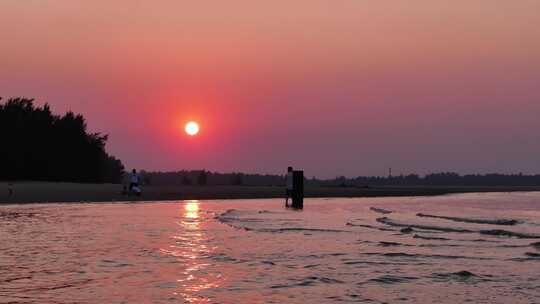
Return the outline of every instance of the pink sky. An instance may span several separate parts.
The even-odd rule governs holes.
[[[431,0],[399,1],[362,0],[226,1],[141,1],[3,0],[0,5],[0,97],[25,96],[50,103],[57,112],[72,110],[86,115],[91,130],[111,134],[107,150],[123,160],[126,166],[152,170],[198,169],[268,173],[281,173],[289,164],[305,169],[308,176],[332,177],[338,175],[385,175],[389,166],[397,173],[444,171],[473,172],[540,172],[540,2],[536,0],[504,1],[493,0],[453,1]],[[189,138],[182,133],[183,124],[190,119],[200,120],[202,131],[199,137]]]

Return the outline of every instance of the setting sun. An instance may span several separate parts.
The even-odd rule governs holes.
[[[185,127],[185,131],[188,135],[193,136],[194,136],[199,133],[199,126],[196,122],[190,121],[192,122],[188,122]]]

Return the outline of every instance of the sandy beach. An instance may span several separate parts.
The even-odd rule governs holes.
[[[126,201],[158,201],[204,199],[240,199],[273,198],[283,197],[284,189],[280,187],[234,186],[145,186],[143,196],[137,197],[122,195],[122,185],[114,184],[90,184],[35,182],[25,182],[15,183],[13,187],[15,193],[10,197],[8,193],[8,183],[2,182],[0,186],[0,204],[44,203],[49,202],[59,203],[64,202],[103,202]],[[540,187],[517,187],[513,186],[503,187],[450,187],[409,186],[405,187],[375,187],[367,188],[345,187],[320,187],[306,188],[305,197],[380,197],[403,196],[427,196],[457,193],[492,192],[540,191]]]

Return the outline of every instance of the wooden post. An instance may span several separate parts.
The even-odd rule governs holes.
[[[293,174],[293,186],[292,203],[292,207],[296,209],[303,209],[304,189],[304,172],[302,171],[294,171]]]

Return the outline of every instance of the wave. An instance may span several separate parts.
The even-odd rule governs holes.
[[[416,239],[429,240],[446,241],[450,241],[451,239],[439,237],[432,237],[424,236],[416,234],[412,237]]]
[[[512,237],[516,238],[527,239],[539,239],[540,235],[534,234],[515,232],[504,230],[483,230],[479,231],[480,234],[496,236]]]
[[[540,253],[526,252],[525,255],[527,257],[523,257],[510,259],[512,261],[520,262],[535,261],[540,261]]]
[[[433,272],[432,277],[435,281],[442,282],[456,281],[460,282],[481,281],[490,281],[489,276],[481,276],[468,271],[458,271],[460,272],[440,273],[434,273]]]
[[[339,280],[331,278],[323,277],[310,276],[299,280],[300,282],[293,284],[282,284],[270,286],[270,288],[274,289],[289,288],[301,286],[312,286],[320,284],[342,284],[346,282]]]
[[[258,223],[265,222],[267,221],[263,219],[253,218],[241,218],[226,217],[222,217],[224,218],[219,218],[220,221],[224,223],[235,222],[255,223]]]
[[[378,222],[387,225],[397,227],[402,227],[414,229],[415,228],[417,229],[430,230],[447,232],[466,233],[470,233],[475,232],[467,229],[458,228],[444,227],[427,225],[417,224],[408,224],[396,222],[386,217],[382,217],[384,218],[379,218],[375,220]]]
[[[229,209],[224,212],[225,213],[220,214],[220,216],[225,216],[240,215],[241,213],[242,212],[236,209]]]
[[[420,279],[417,277],[399,276],[389,275],[385,275],[380,277],[368,280],[367,283],[372,283],[391,284],[408,283],[412,281]]]
[[[408,266],[411,264],[407,262],[400,262],[390,261],[386,262],[374,261],[370,261],[360,260],[362,261],[356,260],[348,260],[343,262],[344,265],[377,265],[381,266],[385,265],[398,266]],[[427,265],[433,265],[433,263],[421,262],[417,263],[415,263],[416,266]]]
[[[467,242],[471,242],[478,243],[476,242],[493,243],[500,243],[500,241],[491,240],[479,239],[452,239],[441,237],[435,237],[425,236],[417,234],[415,234],[412,238],[426,240],[445,241],[454,241]],[[445,246],[449,246],[451,245],[447,245]],[[459,245],[454,245],[457,246]],[[521,247],[523,246],[518,246]]]
[[[296,222],[303,221],[300,219],[286,219],[272,218],[250,217],[244,217],[247,216],[255,216],[263,214],[279,214],[279,212],[273,212],[265,210],[259,211],[242,211],[235,209],[230,209],[214,217],[222,222],[240,221],[245,222]]]
[[[378,227],[370,225],[362,224],[355,224],[347,221],[346,226],[357,227],[361,227],[365,228],[378,230],[381,231],[395,231],[397,230],[383,227]]]
[[[4,279],[0,281],[0,282],[9,283],[20,280],[30,280],[34,277],[30,276],[26,276],[22,277],[16,277]]]
[[[419,258],[422,259],[428,258],[435,259],[460,259],[481,260],[492,260],[492,258],[476,257],[456,255],[440,255],[432,254],[434,255],[424,254],[414,254],[402,252],[391,252],[389,253],[362,253],[365,255],[372,255],[388,257],[414,258],[415,259]]]
[[[540,250],[540,242],[534,242],[536,243],[532,243],[528,246],[531,246],[537,249],[538,250]]]
[[[428,248],[435,248],[452,247],[462,247],[462,245],[454,244],[421,244],[417,246],[419,247]]]
[[[104,259],[100,261],[98,265],[100,267],[126,267],[133,266],[132,264],[125,262],[121,261],[117,261],[113,260]]]
[[[524,233],[498,229],[492,230],[472,230],[460,228],[444,227],[427,225],[419,224],[410,224],[400,223],[392,220],[386,217],[381,218],[377,218],[377,222],[396,227],[404,227],[412,229],[414,228],[419,229],[439,231],[447,232],[460,233],[479,233],[485,235],[497,236],[506,237],[511,237],[525,239],[539,239],[540,235],[534,234]]]
[[[273,232],[327,232],[342,233],[346,233],[351,231],[341,230],[331,229],[311,228],[295,227],[291,227],[289,228],[285,228],[267,229],[267,228],[259,230],[260,231]]]
[[[301,256],[298,256],[299,258],[304,259],[322,259],[334,257],[340,257],[345,256],[348,254],[346,253],[323,253],[319,254],[313,254]]]
[[[478,239],[475,239],[471,240],[457,240],[460,241],[464,241],[477,242],[494,243],[501,243],[501,241],[495,240]]]
[[[284,224],[289,224],[293,225],[302,220],[294,219],[266,219],[262,218],[240,217],[243,215],[251,215],[254,213],[258,214],[267,213],[272,213],[268,211],[257,211],[253,212],[247,211],[241,211],[234,209],[230,209],[216,217],[219,221],[237,229],[241,229],[249,231],[275,233],[298,232],[317,232],[340,233],[348,233],[352,231],[333,229],[297,227],[281,227],[277,228],[267,227],[253,227],[253,225],[246,226],[245,224],[262,223],[271,225],[279,222],[279,226],[284,226]]]
[[[386,210],[381,208],[371,207],[370,206],[370,210],[376,212],[376,213],[385,214],[389,214],[393,212],[393,211]]]
[[[406,244],[395,242],[390,242],[382,241],[378,243],[378,246],[383,247],[400,247],[398,246],[411,247],[415,245]]]
[[[292,227],[286,228],[258,228],[239,226],[232,225],[232,227],[239,229],[242,229],[248,231],[262,232],[273,233],[299,232],[316,232],[341,233],[350,233],[350,231],[344,230],[329,229],[315,228]]]
[[[238,260],[227,255],[222,253],[215,253],[217,254],[212,254],[207,257],[215,261],[223,262],[227,262],[234,263],[238,261]]]
[[[23,288],[19,290],[21,293],[38,292],[44,292],[57,290],[69,288],[75,288],[79,289],[83,286],[95,280],[92,279],[82,279],[78,280],[72,280],[64,282],[59,285],[55,285],[43,286],[33,285],[26,288]],[[54,284],[54,282],[50,283]]]
[[[414,229],[410,227],[407,227],[400,230],[400,232],[404,234],[409,234],[414,232]]]
[[[508,226],[517,225],[523,222],[513,219],[481,219],[469,218],[457,217],[441,216],[419,213],[415,215],[417,215],[419,217],[432,218],[443,219],[457,222],[470,223],[479,224],[500,225],[504,225]]]

